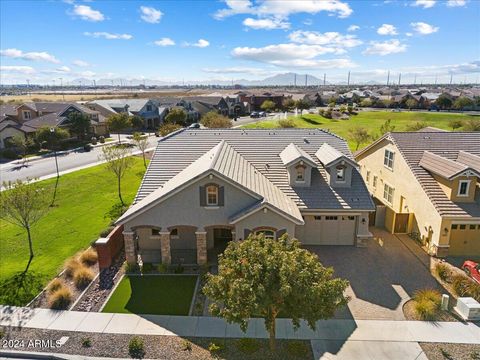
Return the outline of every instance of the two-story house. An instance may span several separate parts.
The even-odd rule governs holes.
[[[369,212],[374,210],[373,202],[354,161],[345,140],[325,131],[308,129],[244,130],[238,129],[183,129],[160,140],[133,204],[116,223],[124,226],[124,237],[127,261],[131,263],[137,261],[138,254],[144,262],[163,263],[203,263],[216,260],[209,256],[229,241],[246,239],[251,233],[262,233],[271,238],[277,238],[286,233],[309,245],[363,245],[372,236],[368,229]]]
[[[440,256],[453,255],[480,255],[480,132],[446,132],[430,128],[426,131],[412,132],[396,132],[388,133],[372,144],[356,154],[356,159],[361,167],[361,173],[377,205],[377,209],[374,220],[375,225],[383,226],[393,233],[409,233],[419,237],[426,245],[430,253]]]

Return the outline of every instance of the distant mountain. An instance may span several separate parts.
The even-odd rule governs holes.
[[[323,84],[323,78],[322,80],[312,75],[306,74],[300,74],[289,72],[290,73],[278,74],[266,78],[262,80],[253,81],[249,81],[249,85],[255,85],[259,86],[263,85],[268,86],[291,86],[296,84],[298,86],[304,86],[306,82],[308,86],[309,85],[319,85]]]

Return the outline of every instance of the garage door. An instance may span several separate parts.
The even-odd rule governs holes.
[[[302,243],[314,245],[354,245],[355,239],[355,229],[356,217],[352,216],[341,216],[343,215],[327,216],[324,215],[320,216],[305,216],[305,221],[304,238]]]
[[[474,224],[453,224],[451,228],[450,242],[449,255],[454,256],[480,256],[480,225]]]

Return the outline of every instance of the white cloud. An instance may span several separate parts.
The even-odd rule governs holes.
[[[261,29],[267,30],[278,29],[287,29],[290,27],[290,23],[286,22],[279,18],[269,18],[259,19],[247,18],[243,21],[243,25],[244,25],[251,28],[256,30]]]
[[[18,59],[28,60],[35,61],[44,61],[54,63],[59,63],[60,61],[50,54],[46,52],[24,52],[20,50],[13,48],[9,48],[11,49],[0,50],[0,55],[3,56]]]
[[[350,25],[347,30],[348,32],[352,32],[356,31],[360,29],[360,26],[356,25]]]
[[[161,40],[154,41],[154,43],[155,45],[164,47],[167,46],[171,46],[175,45],[175,41],[167,37],[164,38],[159,39]]]
[[[57,71],[62,72],[71,72],[71,69],[67,66],[62,66],[58,68],[57,67]]]
[[[140,10],[142,14],[140,18],[146,22],[151,23],[159,23],[161,18],[164,14],[160,11],[152,7],[142,6],[141,5]]]
[[[396,35],[398,34],[395,26],[394,26],[390,24],[382,24],[382,26],[377,29],[377,33],[381,35]]]
[[[84,35],[87,36],[95,38],[104,38],[110,40],[115,40],[119,39],[124,40],[129,40],[133,38],[133,36],[129,34],[117,34],[105,32],[84,32]]]
[[[423,22],[416,22],[410,24],[413,30],[419,34],[424,35],[426,35],[434,33],[438,31],[440,29],[439,28]]]
[[[61,67],[54,69],[49,69],[41,70],[41,73],[46,74],[66,74],[71,73],[71,69],[67,66],[61,66]]]
[[[242,74],[259,75],[263,75],[270,74],[273,72],[263,69],[259,68],[245,67],[227,67],[225,68],[203,68],[202,71],[207,73],[222,74]]]
[[[417,6],[425,8],[424,9],[433,7],[436,3],[436,0],[416,0],[413,4],[413,6]]]
[[[35,69],[33,67],[27,66],[0,66],[0,70],[1,72],[16,73],[27,74],[31,74],[35,73]]]
[[[209,41],[208,41],[204,39],[200,39],[195,43],[191,43],[185,42],[184,41],[183,46],[190,47],[195,47],[204,48],[209,46],[210,45]]]
[[[466,5],[466,1],[464,0],[448,0],[446,5],[449,7],[462,7]]]
[[[400,40],[395,39],[391,39],[391,40],[383,42],[371,41],[368,48],[362,54],[371,55],[379,55],[383,56],[395,53],[405,52],[407,47],[405,44],[401,44]]]
[[[339,0],[286,0],[282,1],[272,0],[261,0],[257,6],[254,6],[252,2],[247,0],[225,0],[227,8],[219,10],[213,15],[217,19],[222,19],[229,16],[240,14],[256,14],[260,16],[272,16],[286,18],[290,15],[298,13],[304,13],[315,14],[323,11],[335,14],[341,18],[348,17],[353,12],[348,4]]]
[[[73,14],[80,17],[82,19],[88,21],[97,22],[105,20],[105,17],[100,11],[92,9],[90,6],[84,5],[74,5]]]
[[[354,65],[347,59],[335,59],[323,60],[316,57],[327,54],[338,54],[346,52],[342,49],[317,45],[297,44],[289,43],[283,44],[269,45],[261,48],[239,47],[233,49],[232,54],[233,57],[265,63],[283,67],[299,67],[303,68],[328,67],[345,67]]]
[[[74,60],[72,63],[77,66],[82,67],[87,67],[91,65],[87,62],[82,60]]]
[[[312,31],[303,31],[299,30],[293,32],[289,34],[290,41],[297,43],[313,45],[319,45],[334,46],[337,48],[349,48],[357,46],[362,44],[362,41],[358,39],[355,35],[343,35],[337,32],[330,32],[320,33]]]
[[[80,76],[90,78],[96,75],[96,73],[92,71],[84,71],[79,73]]]

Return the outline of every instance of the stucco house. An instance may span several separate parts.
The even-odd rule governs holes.
[[[417,132],[398,132],[388,133],[369,146],[356,154],[356,159],[361,168],[361,173],[377,205],[377,210],[371,221],[378,226],[383,226],[392,233],[416,233],[426,245],[430,253],[439,256],[469,256],[480,255],[480,132],[449,132],[430,128]]]
[[[183,129],[160,140],[133,204],[116,223],[124,226],[124,238],[127,261],[134,264],[139,258],[144,262],[161,263],[192,263],[204,264],[208,261],[215,261],[217,252],[229,241],[245,239],[251,233],[262,233],[274,239],[286,233],[299,239],[305,245],[363,245],[372,236],[368,229],[369,212],[374,211],[374,205],[345,141],[333,134],[317,129],[285,129],[263,130],[219,129]]]

